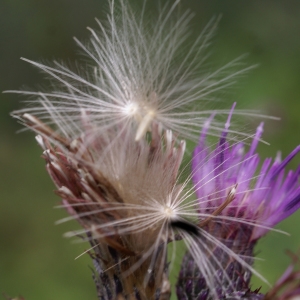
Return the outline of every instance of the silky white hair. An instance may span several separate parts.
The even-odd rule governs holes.
[[[192,15],[187,11],[180,16],[175,12],[180,1],[176,0],[171,6],[169,2],[161,8],[155,20],[148,20],[145,15],[146,5],[145,0],[141,13],[137,14],[129,5],[127,1],[119,0],[117,5],[114,0],[109,0],[110,9],[106,22],[97,21],[99,28],[95,30],[90,28],[91,36],[89,43],[85,45],[75,38],[76,42],[88,58],[88,63],[77,67],[78,73],[55,60],[53,67],[23,58],[22,59],[37,67],[57,81],[57,88],[50,92],[10,91],[16,93],[31,95],[32,99],[28,101],[29,107],[13,112],[14,117],[27,113],[33,114],[48,125],[55,125],[59,132],[69,137],[79,136],[82,132],[81,115],[82,111],[86,111],[96,127],[105,129],[124,123],[135,131],[135,139],[139,140],[146,132],[151,131],[153,121],[160,123],[164,129],[169,129],[183,138],[197,139],[200,128],[205,124],[207,117],[213,113],[227,114],[229,110],[212,110],[213,94],[217,91],[233,84],[236,78],[253,67],[241,68],[242,63],[240,58],[230,62],[222,67],[213,71],[209,71],[206,62],[208,55],[207,49],[215,32],[219,18],[213,18],[205,27],[195,41],[191,43],[188,39],[190,31],[189,25]],[[222,124],[215,119],[211,125],[213,135],[217,135],[222,128]],[[253,111],[240,111],[236,110],[235,114],[255,115]],[[240,129],[234,133],[244,134]]]

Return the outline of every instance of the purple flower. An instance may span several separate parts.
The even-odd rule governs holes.
[[[279,153],[273,162],[271,158],[267,158],[259,168],[260,156],[255,152],[263,131],[263,122],[258,128],[248,151],[245,151],[245,146],[243,142],[229,143],[227,135],[231,117],[231,112],[215,149],[207,145],[206,141],[208,128],[213,116],[208,121],[201,134],[199,142],[194,151],[192,162],[192,178],[198,203],[198,214],[204,221],[199,223],[200,229],[200,235],[184,257],[177,285],[177,294],[179,299],[261,299],[262,295],[256,290],[252,293],[249,285],[252,273],[263,279],[261,275],[252,268],[253,260],[253,250],[257,240],[265,234],[278,223],[296,211],[300,206],[300,166],[294,171],[289,171],[285,176],[285,167],[300,150],[300,146],[296,147],[282,162]],[[197,258],[195,252],[199,253]],[[203,262],[199,262],[202,257]]]
[[[259,166],[260,158],[256,151],[257,146],[263,132],[263,123],[258,127],[250,147],[249,151],[245,153],[244,143],[240,142],[232,145],[226,140],[227,132],[231,115],[230,114],[226,127],[221,136],[215,150],[212,151],[205,143],[206,135],[206,128],[202,132],[199,143],[195,149],[192,162],[193,178],[197,197],[199,201],[199,213],[211,213],[224,202],[229,192],[233,189],[235,190],[235,198],[227,208],[222,211],[221,215],[230,217],[241,218],[260,226],[254,226],[252,232],[250,239],[251,241],[256,240],[268,232],[268,230],[293,213],[300,207],[300,185],[299,181],[300,173],[300,166],[294,171],[289,170],[285,177],[285,168],[288,164],[300,150],[300,144],[282,161],[279,153],[272,164],[272,158],[265,159],[260,168]]]

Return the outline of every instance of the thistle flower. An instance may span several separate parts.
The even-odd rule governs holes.
[[[88,65],[79,66],[76,72],[55,61],[53,66],[49,66],[23,58],[27,62],[38,68],[57,81],[59,88],[49,92],[9,91],[16,93],[31,95],[33,99],[29,101],[30,107],[14,112],[14,116],[18,117],[25,113],[35,115],[46,124],[56,126],[59,133],[63,133],[67,137],[79,137],[84,130],[81,123],[81,110],[88,111],[90,120],[95,126],[104,130],[121,124],[126,126],[135,132],[135,139],[139,140],[146,132],[151,131],[153,122],[160,123],[162,127],[186,138],[196,138],[200,129],[212,111],[206,108],[212,101],[214,92],[234,83],[235,78],[253,67],[240,69],[241,61],[237,59],[214,71],[209,71],[205,63],[208,56],[207,52],[218,21],[213,19],[208,23],[194,43],[188,43],[189,29],[188,25],[192,15],[187,12],[178,17],[175,10],[180,0],[175,0],[172,6],[168,5],[163,6],[156,19],[151,22],[144,16],[145,2],[141,14],[136,14],[130,7],[127,1],[119,0],[116,6],[113,0],[109,0],[110,10],[106,24],[96,20],[99,26],[99,31],[88,28],[91,33],[90,43],[86,46],[75,38],[76,42],[88,58]],[[222,130],[219,122],[215,121],[212,127],[217,131]],[[242,111],[241,114],[255,114],[250,111]],[[229,111],[218,110],[221,115]]]
[[[230,124],[230,115],[216,148],[212,151],[206,143],[206,139],[209,122],[203,130],[198,144],[194,151],[192,163],[192,176],[198,201],[198,215],[212,215],[211,220],[201,230],[202,237],[197,242],[200,264],[195,260],[194,248],[189,251],[184,258],[177,286],[177,294],[180,299],[262,299],[262,295],[257,295],[257,291],[252,293],[249,287],[251,273],[259,274],[253,270],[253,249],[258,239],[264,235],[278,223],[296,211],[300,206],[300,186],[299,182],[300,166],[294,171],[289,171],[285,177],[285,168],[288,164],[300,150],[300,146],[296,147],[282,162],[279,153],[273,163],[271,158],[266,159],[258,172],[259,156],[255,151],[263,131],[263,123],[258,127],[248,152],[244,153],[244,144],[241,142],[231,145],[226,141],[227,131]],[[213,214],[216,208],[222,205],[234,190],[234,199],[217,215]],[[215,294],[210,294],[214,287]],[[207,274],[214,274],[208,278]]]

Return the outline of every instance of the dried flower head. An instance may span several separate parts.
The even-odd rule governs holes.
[[[178,172],[185,148],[185,142],[181,142],[177,147],[171,131],[161,131],[157,124],[153,124],[150,142],[145,139],[136,142],[133,131],[128,131],[126,126],[113,128],[104,133],[92,127],[88,115],[82,114],[82,121],[87,130],[86,134],[74,140],[69,140],[57,134],[35,117],[25,113],[23,117],[28,127],[39,133],[37,140],[44,150],[43,156],[47,163],[47,169],[58,189],[57,193],[63,200],[63,205],[72,216],[59,221],[63,222],[73,219],[77,219],[84,229],[70,233],[66,236],[82,235],[86,234],[94,249],[93,255],[104,281],[100,280],[103,299],[115,299],[119,293],[126,297],[134,294],[139,295],[139,299],[156,299],[155,295],[162,294],[162,282],[168,282],[166,278],[167,263],[166,256],[168,243],[175,239],[175,232],[170,225],[172,221],[185,219],[191,208],[183,206],[182,188],[178,181]],[[109,296],[104,296],[106,289]]]
[[[196,258],[194,247],[184,258],[178,284],[177,293],[180,299],[211,299],[211,290],[215,291],[215,298],[230,297],[224,299],[261,299],[255,293],[250,297],[250,291],[249,284],[252,273],[262,278],[252,267],[253,261],[253,249],[258,239],[264,235],[278,223],[296,211],[300,206],[300,166],[294,171],[289,171],[285,177],[285,168],[290,161],[300,150],[300,146],[296,147],[282,162],[279,154],[271,165],[272,159],[266,159],[258,172],[259,156],[255,151],[263,131],[263,123],[258,127],[249,151],[245,153],[244,144],[240,142],[230,145],[226,138],[230,119],[230,115],[228,121],[217,145],[213,151],[206,143],[207,128],[203,129],[199,143],[194,152],[192,164],[192,176],[198,201],[198,215],[211,216],[211,221],[201,228],[201,238],[197,242],[199,262],[193,260]],[[214,215],[215,209],[226,202],[230,193],[234,193],[234,198],[218,215]]]

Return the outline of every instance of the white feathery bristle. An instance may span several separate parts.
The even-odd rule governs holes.
[[[117,4],[110,0],[110,11],[107,22],[97,21],[99,28],[95,30],[90,28],[91,36],[89,44],[85,45],[75,38],[75,41],[89,59],[89,66],[81,65],[81,72],[76,73],[62,64],[54,61],[54,66],[49,66],[23,58],[22,59],[50,75],[59,85],[59,89],[48,92],[10,91],[30,95],[37,98],[29,101],[33,106],[12,113],[17,117],[22,116],[34,122],[29,114],[32,114],[48,125],[52,125],[66,137],[76,138],[85,131],[82,113],[87,114],[89,119],[99,130],[125,124],[136,132],[135,140],[140,140],[147,132],[151,131],[151,125],[154,121],[161,124],[164,129],[170,129],[183,138],[197,138],[200,127],[205,126],[207,117],[212,114],[212,110],[203,110],[212,101],[211,94],[232,84],[235,78],[251,68],[240,68],[241,62],[237,59],[214,71],[204,73],[208,45],[209,47],[219,19],[212,19],[193,43],[188,42],[190,13],[186,12],[179,17],[175,11],[180,1],[176,1],[171,5],[165,5],[158,14],[157,19],[150,21],[143,14],[139,15],[132,9],[127,1],[119,0]],[[217,132],[223,129],[216,121],[212,121]],[[227,114],[227,110],[216,110],[217,114]]]

